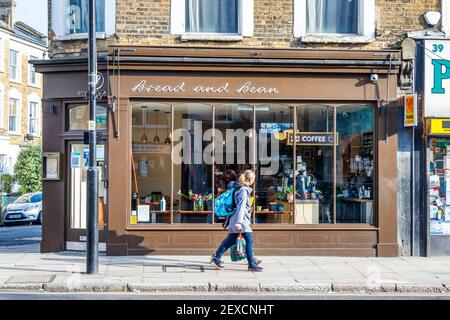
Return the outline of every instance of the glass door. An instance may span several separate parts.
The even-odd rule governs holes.
[[[89,150],[89,145],[78,143],[69,143],[69,150],[68,164],[69,176],[69,180],[68,184],[69,192],[69,197],[68,201],[69,209],[69,214],[67,226],[67,241],[83,242],[85,239],[87,224],[87,177]],[[99,230],[103,230],[105,225],[106,194],[105,183],[105,175],[104,166],[105,162],[104,155],[104,145],[97,145],[98,193],[98,222]],[[102,241],[102,232],[100,232],[100,241]]]

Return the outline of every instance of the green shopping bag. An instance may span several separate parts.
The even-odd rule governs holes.
[[[246,243],[244,238],[241,233],[236,241],[236,242],[230,249],[231,261],[236,262],[246,259]]]

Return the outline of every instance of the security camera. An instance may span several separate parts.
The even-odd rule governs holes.
[[[436,11],[428,11],[430,12],[426,12],[424,15],[425,20],[429,27],[432,27],[436,26],[441,18],[441,13]]]
[[[378,74],[371,74],[370,76],[370,80],[373,82],[377,82],[378,80]]]

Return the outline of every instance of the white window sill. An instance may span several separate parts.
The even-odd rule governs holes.
[[[18,84],[22,84],[23,83],[19,80],[15,79],[9,79],[10,82]]]
[[[88,39],[88,33],[77,33],[75,34],[71,34],[63,36],[57,36],[56,35],[55,40],[61,41],[80,40],[84,40]],[[96,38],[99,39],[105,39],[107,38],[107,34],[103,32],[100,32],[96,33]]]
[[[238,34],[216,33],[185,33],[181,35],[180,40],[183,41],[213,41],[230,42],[241,41],[243,40],[243,36]]]
[[[19,132],[13,131],[8,131],[8,134],[14,136],[21,136],[23,135]]]
[[[41,89],[41,86],[38,84],[28,83],[28,86],[39,89]]]
[[[309,34],[301,37],[301,42],[310,43],[352,43],[356,44],[361,43],[369,43],[375,41],[375,35],[371,35],[367,36],[363,35],[339,34]]]

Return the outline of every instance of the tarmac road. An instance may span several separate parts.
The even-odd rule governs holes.
[[[0,247],[13,246],[27,245],[31,244],[40,243],[42,235],[42,229],[40,225],[17,225],[19,226],[0,227]]]

